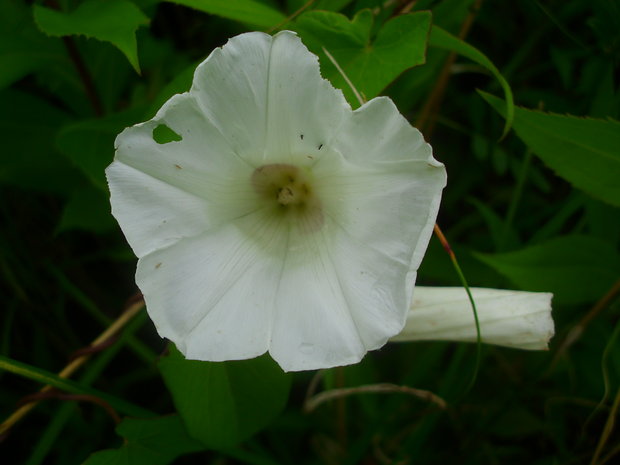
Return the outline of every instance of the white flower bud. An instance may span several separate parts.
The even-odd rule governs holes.
[[[546,293],[480,288],[470,288],[476,304],[482,342],[492,344],[529,350],[544,350],[548,348],[548,342],[554,334],[554,325],[551,316],[551,304],[552,294]],[[476,330],[473,312],[465,289],[460,287],[429,287],[417,286],[414,290],[414,296],[403,331],[390,341],[447,340],[451,341],[476,342]]]

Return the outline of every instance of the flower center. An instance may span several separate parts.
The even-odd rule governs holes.
[[[274,207],[275,211],[291,220],[295,221],[305,232],[312,232],[320,229],[323,223],[323,216],[320,202],[312,185],[311,173],[307,170],[290,164],[277,163],[260,166],[252,174],[251,181],[254,191],[266,202]]]

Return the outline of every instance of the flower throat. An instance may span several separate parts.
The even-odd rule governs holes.
[[[319,230],[323,224],[323,215],[320,202],[313,187],[310,173],[306,170],[290,164],[277,163],[260,166],[252,174],[251,181],[254,191],[266,202],[272,205],[275,210],[298,225],[305,232],[313,232]]]

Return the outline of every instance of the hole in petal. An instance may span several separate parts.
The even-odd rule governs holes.
[[[176,142],[182,140],[182,137],[166,125],[164,124],[160,124],[153,129],[152,135],[154,140],[159,144],[165,144],[171,142]]]

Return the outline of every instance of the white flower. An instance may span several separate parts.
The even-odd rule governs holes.
[[[404,327],[417,271],[431,235],[446,178],[445,168],[432,157],[431,148],[416,129],[412,128],[388,98],[376,98],[353,112],[341,93],[320,76],[318,58],[309,52],[294,33],[284,31],[272,37],[259,32],[239,35],[214,52],[197,68],[190,92],[171,97],[152,120],[124,130],[116,140],[116,159],[107,169],[113,212],[139,260],[136,278],[159,334],[173,341],[188,359],[219,361],[255,357],[267,351],[287,371],[324,368],[358,362],[368,350],[377,349]],[[165,124],[180,136],[182,140],[159,145],[153,138],[153,129]]]
[[[477,288],[471,288],[473,298],[476,304],[482,342],[504,346],[532,350],[547,350],[549,340],[554,335],[554,325],[551,316],[551,304],[552,294],[546,293]],[[477,338],[475,323],[470,303],[464,288],[436,287],[423,287],[417,286],[415,292],[405,327],[392,341],[441,340],[475,342]]]

